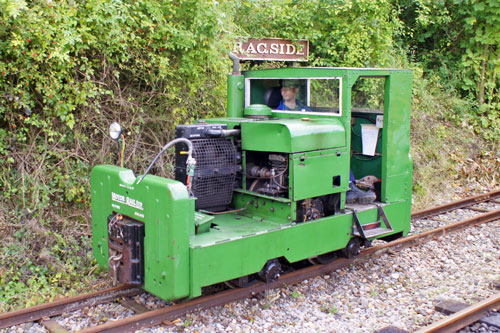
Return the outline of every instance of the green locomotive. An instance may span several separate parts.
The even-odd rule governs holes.
[[[391,240],[406,235],[410,228],[412,169],[409,139],[412,73],[408,70],[389,69],[322,68],[289,67],[276,69],[235,72],[228,77],[228,117],[202,120],[195,124],[178,126],[176,130],[177,139],[165,146],[162,151],[176,145],[176,179],[168,179],[148,174],[149,170],[137,177],[132,170],[110,165],[97,165],[91,173],[93,244],[94,255],[101,266],[108,267],[115,279],[123,283],[140,285],[146,290],[166,300],[199,297],[203,287],[223,282],[233,286],[245,286],[256,280],[275,281],[284,269],[304,260],[318,264],[328,262],[337,256],[353,257],[373,239]],[[365,77],[381,81],[383,106],[377,110],[352,107],[354,85]],[[373,200],[349,203],[351,171],[357,179],[370,175],[376,180]],[[296,95],[295,108],[282,107],[287,82],[291,82]]]

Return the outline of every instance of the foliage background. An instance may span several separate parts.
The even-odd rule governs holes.
[[[149,0],[33,0],[0,0],[0,192],[0,311],[32,305],[94,287],[102,275],[90,252],[89,175],[92,165],[117,162],[118,148],[107,136],[107,127],[113,121],[119,121],[126,130],[126,166],[141,171],[165,142],[172,138],[175,125],[200,118],[224,115],[225,109],[225,81],[231,67],[227,52],[236,36],[273,37],[310,40],[310,66],[335,66],[412,68],[415,74],[412,125],[412,153],[415,161],[414,202],[418,208],[440,196],[444,201],[463,191],[470,192],[498,186],[500,161],[495,151],[500,129],[500,5],[497,1],[449,0],[444,1],[420,0],[236,0],[231,2],[206,0],[153,1]],[[171,156],[165,156],[156,174],[171,175]],[[252,64],[259,66],[278,66],[282,64]]]

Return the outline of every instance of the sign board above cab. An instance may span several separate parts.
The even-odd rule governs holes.
[[[262,60],[285,61],[307,61],[309,53],[309,40],[302,40],[294,41],[275,38],[257,39],[251,38],[243,39],[243,38],[235,42],[233,53],[241,60]]]

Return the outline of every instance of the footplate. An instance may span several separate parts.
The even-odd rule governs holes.
[[[108,228],[109,262],[110,274],[114,278],[114,283],[119,282],[134,285],[139,285],[143,284],[144,276],[144,223],[129,218],[120,214],[114,214],[108,217]]]
[[[377,208],[377,221],[369,224],[361,225],[356,211],[353,209],[353,234],[360,237],[364,239],[372,238],[378,236],[388,234],[394,231],[384,211],[382,206],[376,204]],[[381,221],[385,222],[385,227],[381,227]]]

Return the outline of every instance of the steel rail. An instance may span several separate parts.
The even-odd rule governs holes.
[[[65,298],[61,300],[45,304],[35,306],[11,312],[0,314],[0,329],[9,327],[27,322],[31,322],[39,320],[45,317],[50,317],[62,314],[61,313],[75,311],[90,306],[105,303],[120,297],[136,295],[144,292],[141,289],[125,285],[121,285],[116,287],[106,289],[88,294]]]
[[[424,333],[437,332],[441,333],[448,332],[455,332],[481,319],[488,311],[500,308],[500,293],[496,294],[489,298],[464,309],[453,314],[415,332],[418,333]]]
[[[422,210],[412,213],[412,220],[422,218],[428,216],[435,215],[450,211],[456,209],[464,208],[471,205],[486,201],[492,200],[500,198],[500,190],[496,190],[491,192],[470,197],[432,208]]]
[[[409,236],[370,248],[364,251],[371,253],[380,252],[385,252],[390,249],[391,250],[396,248],[398,249],[412,246],[426,241],[430,239],[445,235],[448,233],[458,231],[467,227],[490,222],[500,219],[500,209],[486,213],[477,215],[467,219],[449,224],[430,230]]]
[[[279,280],[271,283],[265,283],[260,281],[249,287],[232,289],[226,290],[213,295],[196,298],[181,303],[156,310],[136,315],[117,321],[109,322],[104,324],[79,331],[82,333],[99,332],[132,332],[139,329],[156,325],[176,318],[192,311],[207,309],[216,306],[221,306],[227,303],[247,298],[267,290],[272,289],[280,288],[284,285],[289,285],[298,283],[305,279],[314,277],[320,274],[324,274],[340,268],[347,267],[356,260],[341,258],[330,264],[319,266],[311,266],[282,275]]]
[[[278,288],[285,284],[294,284],[308,278],[323,274],[351,265],[355,260],[341,258],[327,265],[313,266],[284,275],[276,282],[268,284],[260,283],[251,287],[225,291],[219,294],[195,299],[167,308],[172,310],[157,314],[164,319],[159,320],[146,318],[140,319],[149,326],[174,318],[191,311],[199,309],[203,309],[241,299],[268,289]],[[124,285],[80,296],[66,298],[62,300],[16,311],[0,314],[0,329],[61,314],[65,312],[74,311],[85,307],[103,303],[120,297],[136,295],[144,291],[140,289]],[[435,229],[364,250],[363,250],[356,260],[373,255],[378,256],[392,249],[408,247],[423,242],[425,238],[435,237],[464,228],[472,224],[485,223],[500,218],[500,210],[497,210]],[[455,209],[462,208],[481,202],[491,200],[496,202],[495,198],[500,198],[500,190],[464,199],[448,204],[412,213],[412,219],[438,214]],[[128,318],[155,313],[166,309],[161,309],[144,314],[136,315]],[[201,300],[208,301],[207,305],[203,305]],[[105,329],[107,324],[98,327]],[[183,309],[176,310],[177,305]],[[89,332],[95,328],[90,328]]]
[[[284,285],[296,284],[306,279],[329,273],[338,269],[348,267],[364,258],[380,256],[389,250],[398,250],[425,242],[435,237],[443,236],[452,231],[457,231],[472,225],[494,221],[500,218],[500,209],[487,213],[478,215],[474,217],[432,230],[400,239],[364,250],[354,259],[340,258],[327,265],[316,265],[282,275],[278,281],[270,283],[258,282],[250,287],[227,290],[214,295],[196,298],[174,305],[149,312],[131,316],[127,318],[82,330],[81,333],[102,332],[132,332],[139,329],[156,325],[175,319],[192,311],[201,310],[216,306],[220,306],[228,303],[246,298],[266,290],[280,288]]]

